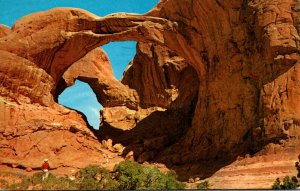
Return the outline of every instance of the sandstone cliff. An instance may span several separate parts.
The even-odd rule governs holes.
[[[104,139],[107,135],[117,143],[121,143],[127,147],[126,151],[134,151],[136,160],[142,162],[155,159],[158,153],[162,152],[168,146],[174,144],[184,135],[191,125],[192,118],[196,103],[199,82],[196,71],[182,58],[172,51],[158,45],[143,43],[138,43],[136,56],[126,70],[121,83],[127,84],[130,88],[135,89],[140,98],[139,108],[136,112],[125,108],[116,107],[103,109],[102,118],[103,123],[99,132],[99,137]],[[127,126],[122,121],[132,122],[130,128],[123,128]],[[128,130],[126,131],[119,131],[118,129]],[[117,120],[119,124],[114,121]]]
[[[0,168],[15,167],[29,171],[39,170],[43,158],[49,158],[52,170],[57,171],[57,173],[70,173],[70,170],[80,168],[92,163],[107,166],[111,169],[118,161],[124,160],[116,154],[103,149],[97,138],[94,134],[88,127],[86,122],[81,115],[76,112],[63,107],[56,103],[51,93],[54,83],[53,79],[44,70],[40,69],[33,63],[12,53],[0,51],[1,58],[0,73],[1,88],[0,91],[0,108],[1,112],[0,119]],[[86,156],[87,152],[89,155],[88,159]],[[88,54],[95,54],[95,51]]]

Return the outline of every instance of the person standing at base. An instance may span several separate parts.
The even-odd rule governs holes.
[[[43,172],[42,180],[46,179],[47,177],[48,179],[49,174],[50,166],[48,162],[48,159],[44,159],[44,163],[43,163],[41,168],[44,173]]]

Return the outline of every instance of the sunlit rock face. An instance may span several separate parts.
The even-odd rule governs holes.
[[[124,85],[116,79],[113,73],[112,68],[110,64],[109,59],[104,51],[100,48],[96,48],[88,53],[81,59],[76,62],[71,66],[68,69],[64,74],[62,78],[58,88],[61,92],[68,86],[73,86],[75,79],[79,79],[85,82],[89,83],[96,95],[99,102],[105,107],[121,106],[125,106],[132,109],[137,109],[139,99],[137,94],[135,90],[131,89]]]
[[[91,150],[95,157],[99,155],[97,138],[93,135],[79,115],[70,111],[75,117],[67,117],[72,123],[62,119],[61,108],[55,103],[58,93],[77,78],[85,81],[90,84],[104,108],[102,112],[102,128],[99,137],[111,136],[115,142],[121,142],[134,151],[136,159],[141,162],[148,160],[164,162],[171,167],[197,163],[210,160],[223,161],[234,160],[236,156],[247,153],[256,153],[270,155],[290,152],[290,147],[298,143],[299,126],[298,91],[298,49],[299,36],[297,31],[299,21],[295,2],[291,0],[254,0],[250,1],[236,0],[231,1],[195,0],[162,0],[155,8],[145,15],[115,14],[102,18],[80,9],[59,8],[26,16],[17,21],[11,29],[0,26],[0,47],[1,63],[0,67],[1,97],[14,104],[1,106],[4,116],[1,134],[1,160],[5,163],[11,163],[21,157],[35,157],[41,150],[30,152],[31,147],[21,152],[16,148],[20,141],[16,134],[22,127],[29,137],[41,129],[48,123],[62,123],[44,131],[49,137],[60,129],[77,140],[82,134],[89,135],[81,139],[90,141],[80,155]],[[134,40],[140,42],[137,47],[137,54],[124,75],[122,83],[115,80],[107,63],[107,59],[98,47],[110,41]],[[272,142],[281,144],[276,151],[265,145]],[[40,106],[46,114],[26,116],[32,111],[38,112]],[[203,167],[190,168],[189,173],[199,174]],[[70,130],[73,122],[81,124],[78,131]],[[58,144],[54,141],[48,141],[49,147],[56,148]],[[72,139],[63,139],[64,144],[70,145]],[[91,63],[90,69],[85,70],[84,63]],[[61,148],[60,152],[63,156],[68,152]],[[299,148],[295,147],[293,154],[299,153]],[[68,76],[66,72],[69,68],[72,76]],[[94,62],[97,57],[101,58],[99,62]],[[53,149],[47,153],[56,154]],[[32,137],[33,142],[39,138]],[[42,120],[43,124],[35,123]]]
[[[87,125],[86,121],[79,113],[63,107],[55,102],[52,93],[55,83],[52,77],[46,72],[28,60],[11,53],[0,50],[1,57],[0,76],[1,83],[0,96],[0,108],[1,112],[0,119],[0,156],[1,168],[7,166],[15,166],[22,169],[32,169],[39,170],[40,164],[44,158],[49,158],[52,168],[60,173],[69,173],[68,169],[82,168],[91,163],[110,166],[106,163],[106,155],[101,146],[97,138]],[[117,162],[123,159],[112,152],[110,157],[115,158],[115,162],[112,162],[112,166]],[[98,51],[92,51],[88,54],[93,54]],[[88,159],[86,156],[87,152],[89,155]],[[91,58],[89,63],[93,63]]]

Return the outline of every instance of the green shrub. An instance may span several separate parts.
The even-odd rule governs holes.
[[[79,170],[76,174],[76,179],[74,180],[64,177],[57,177],[50,173],[47,179],[42,180],[43,172],[36,173],[30,177],[21,177],[22,182],[9,185],[4,181],[0,182],[6,187],[3,189],[20,190],[34,189],[45,190],[113,190],[120,189],[124,190],[141,189],[147,190],[176,189],[184,189],[184,184],[176,180],[176,172],[170,172],[166,174],[162,173],[157,167],[149,166],[151,167],[145,167],[135,162],[129,161],[124,161],[115,166],[115,173],[110,173],[107,169],[94,165],[90,165]]]
[[[28,188],[31,184],[30,179],[27,177],[25,177],[25,179],[24,177],[20,183],[14,183],[8,186],[8,189],[11,190],[24,190],[28,189]]]
[[[164,174],[161,173],[158,168],[152,167],[145,167],[143,168],[142,169],[142,173],[140,177],[141,178],[138,182],[136,189],[143,189],[157,190],[163,188],[165,188],[166,179],[164,175]]]
[[[287,176],[283,179],[283,182],[281,183],[279,178],[276,179],[272,186],[272,189],[293,189],[297,188],[297,183],[290,178],[291,177]]]
[[[119,185],[117,181],[113,180],[111,173],[106,169],[96,165],[90,165],[82,169],[78,172],[76,176],[81,180],[79,187],[81,189],[87,190],[106,189],[110,189],[110,190],[114,189],[118,189]]]
[[[283,189],[293,189],[297,188],[297,184],[293,181],[291,180],[289,176],[287,176],[283,179],[283,183],[281,187]]]
[[[143,170],[142,166],[135,162],[129,161],[122,161],[117,165],[115,166],[116,178],[117,180],[120,184],[120,189],[126,190],[130,190],[137,189],[138,186],[143,178]]]
[[[101,174],[102,176],[109,177],[110,175],[109,171],[106,169],[102,167],[95,165],[90,165],[86,167],[79,170],[79,172],[75,175],[78,177],[82,179],[94,179],[97,174]]]
[[[119,163],[119,164],[115,166],[116,180],[120,183],[119,189],[126,190],[138,190],[145,189],[149,190],[149,189],[153,190],[166,189],[184,189],[184,184],[177,181],[174,173],[170,173],[166,175],[161,172],[157,167],[145,167],[135,162],[131,161],[124,161]]]
[[[273,184],[272,187],[272,189],[281,189],[281,183],[279,178],[277,178]]]
[[[75,181],[72,181],[65,177],[57,177],[50,173],[48,177],[48,178],[43,181],[42,178],[43,172],[40,172],[36,173],[30,177],[24,177],[22,181],[19,183],[10,185],[8,188],[12,190],[25,190],[32,186],[38,189],[51,190],[63,190],[78,189],[78,187]]]
[[[42,182],[42,177],[44,172],[38,172],[34,174],[30,177],[30,179],[33,185],[41,184]],[[49,174],[49,178],[53,176],[50,172]]]
[[[1,172],[2,175],[6,174],[6,176],[12,176],[18,179],[19,179],[20,182],[16,181],[18,182],[17,184],[14,180],[14,183],[9,183],[11,184],[7,183],[6,185],[6,189],[11,190],[18,190],[16,189],[24,190],[28,188],[30,184],[31,183],[27,181],[27,176],[11,172]]]
[[[185,184],[179,181],[177,181],[177,174],[173,171],[169,171],[166,176],[166,184],[165,182],[166,186],[165,189],[169,189],[167,190],[174,189],[183,189],[185,188]]]
[[[0,189],[11,189],[10,186],[11,185],[16,184],[16,182],[20,182],[27,176],[20,174],[11,172],[1,171],[0,174]],[[9,181],[7,179],[8,177]]]
[[[108,190],[118,190],[120,185],[119,182],[113,179],[108,179],[107,182],[106,181],[103,187],[103,189]]]
[[[202,182],[197,185],[197,189],[209,189],[210,185],[211,186],[208,181],[203,181],[205,182]]]
[[[49,177],[43,181],[42,180],[41,186],[42,184],[42,189],[49,190],[63,190],[78,189],[78,186],[76,182],[69,179],[70,178],[62,177],[57,177],[51,174],[49,174]]]
[[[87,178],[85,179],[84,179],[80,182],[79,189],[82,190],[97,190],[101,189],[100,186],[100,185],[95,179]]]

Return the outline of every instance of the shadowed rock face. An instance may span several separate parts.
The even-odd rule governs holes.
[[[18,103],[18,107],[28,104],[39,104],[44,107],[55,104],[52,94],[55,98],[65,87],[62,77],[70,84],[75,77],[88,82],[96,93],[99,101],[106,107],[103,112],[103,135],[110,134],[115,129],[116,141],[122,142],[128,138],[145,135],[150,131],[148,139],[161,144],[152,147],[151,141],[142,142],[130,140],[125,144],[149,150],[138,152],[137,157],[142,161],[146,159],[160,161],[170,164],[182,165],[208,159],[229,159],[243,153],[260,151],[265,144],[286,139],[297,142],[299,120],[298,99],[298,46],[299,42],[297,13],[295,8],[296,4],[293,0],[254,0],[250,1],[236,0],[231,1],[219,0],[162,0],[155,8],[145,15],[115,14],[102,18],[79,9],[55,9],[26,16],[15,23],[11,30],[0,27],[0,53],[4,59],[0,66],[1,82],[0,96]],[[125,74],[121,84],[109,73],[103,73],[104,78],[96,73],[70,69],[74,75],[69,77],[63,75],[72,64],[79,69],[82,63],[91,62],[88,53],[92,55],[92,50],[109,41],[134,40],[141,42],[138,46],[136,57]],[[18,75],[20,70],[29,71],[31,78]],[[182,114],[178,122],[174,121],[176,111]],[[101,56],[100,50],[94,50],[94,56]],[[116,122],[112,119],[121,113],[121,117]],[[158,124],[159,128],[152,131],[150,127]],[[124,123],[126,132],[119,131]],[[40,78],[43,83],[33,86]],[[13,76],[21,76],[16,82]],[[170,126],[175,126],[174,132]]]
[[[108,136],[115,141],[127,146],[125,152],[133,150],[137,161],[142,162],[151,160],[155,161],[157,157],[164,149],[177,142],[190,128],[198,94],[197,94],[199,82],[196,71],[182,58],[175,53],[162,46],[148,43],[138,43],[137,48],[137,54],[126,70],[122,79],[122,83],[128,85],[130,88],[135,89],[140,98],[139,107],[136,111],[127,109],[123,107],[112,107],[104,108],[101,114],[102,124],[100,128],[99,135],[101,139]]]
[[[136,56],[127,68],[122,79],[122,83],[128,85],[130,88],[135,89],[140,97],[140,105],[145,108],[153,106],[157,106],[167,108],[172,102],[176,102],[178,108],[186,107],[195,96],[195,92],[197,92],[197,86],[199,85],[199,81],[194,69],[181,57],[180,57],[174,52],[167,49],[163,46],[145,43],[138,43]]]

